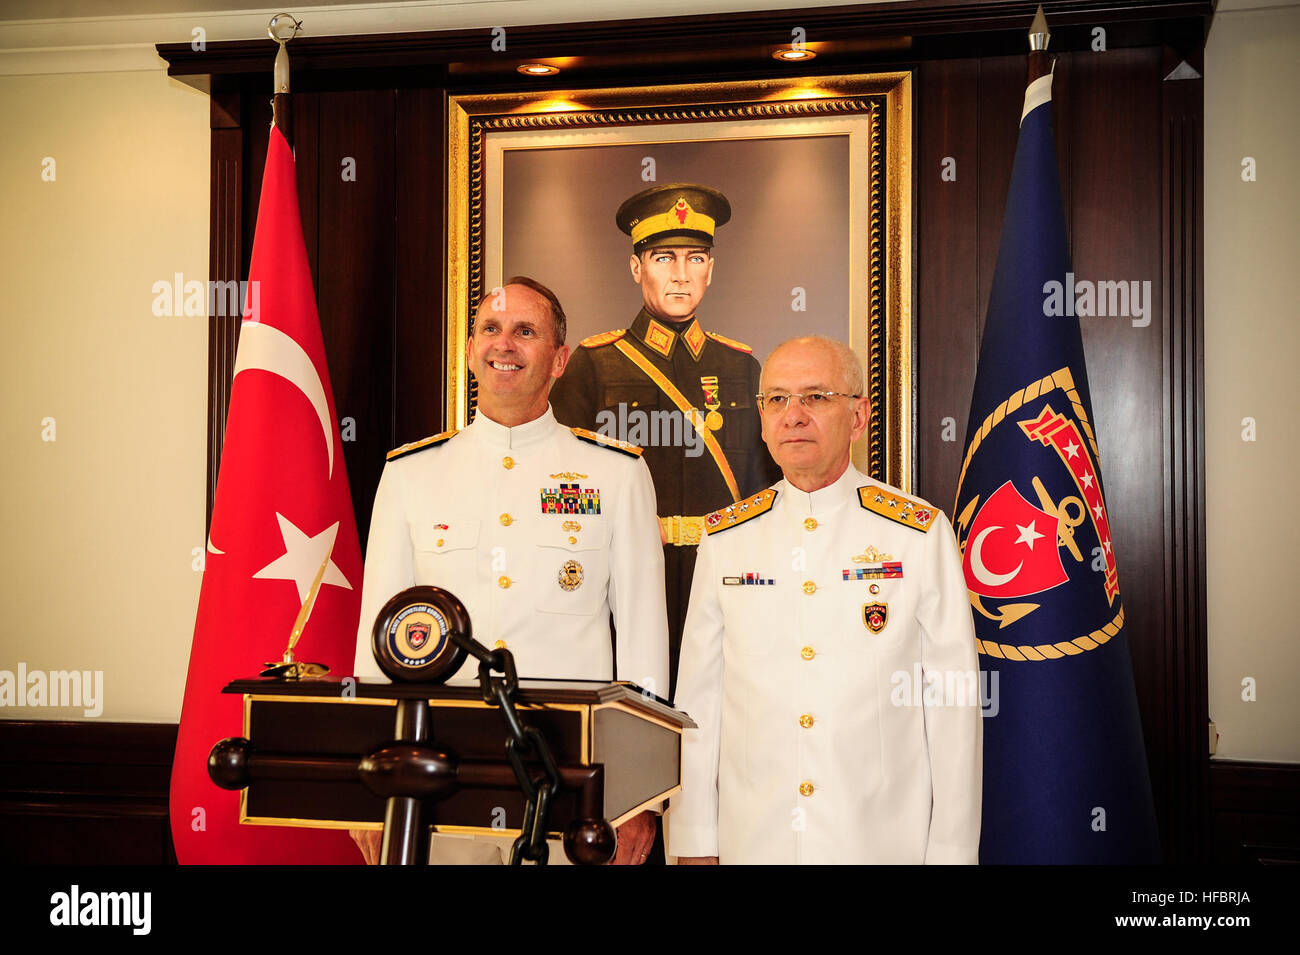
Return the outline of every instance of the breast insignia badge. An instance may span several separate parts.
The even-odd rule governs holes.
[[[876,602],[863,605],[862,612],[864,625],[874,634],[880,634],[887,626],[888,611],[887,602]]]
[[[568,560],[562,565],[557,578],[560,587],[567,592],[575,591],[583,583],[583,567],[577,560]]]

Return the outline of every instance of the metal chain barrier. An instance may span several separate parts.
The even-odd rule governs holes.
[[[499,708],[510,734],[506,744],[507,754],[520,787],[527,799],[521,833],[512,844],[510,865],[520,865],[525,859],[540,865],[547,864],[549,852],[546,836],[552,799],[560,787],[560,775],[549,746],[540,731],[522,723],[514,702],[518,682],[512,653],[504,649],[490,651],[475,642],[470,652],[480,661],[478,668],[480,687],[484,701]],[[523,761],[531,755],[541,763],[543,775],[535,780]],[[494,670],[503,675],[492,676]]]

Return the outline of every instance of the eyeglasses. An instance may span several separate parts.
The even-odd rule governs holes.
[[[828,391],[818,391],[805,394],[774,393],[767,395],[760,393],[755,396],[761,411],[774,414],[782,413],[787,409],[792,398],[797,398],[804,409],[814,413],[828,409],[835,403],[833,399],[841,397],[853,399],[861,398],[860,394],[851,394]]]

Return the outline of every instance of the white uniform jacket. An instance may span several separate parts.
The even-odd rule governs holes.
[[[503,427],[480,413],[466,429],[403,447],[390,454],[377,490],[368,539],[355,667],[358,677],[385,680],[372,656],[371,633],[378,611],[399,591],[418,584],[436,585],[454,593],[469,610],[474,638],[490,648],[499,644],[511,649],[520,678],[627,679],[662,695],[668,686],[667,627],[664,596],[663,561],[652,478],[636,449],[610,446],[608,439],[583,439],[557,422],[549,408],[542,417],[515,428]],[[477,681],[477,661],[470,657],[452,681],[462,683]],[[617,631],[617,668],[611,643],[610,612]]]
[[[977,661],[970,605],[952,527],[941,511],[863,475],[851,466],[833,485],[808,495],[782,480],[772,489],[709,516],[709,533],[700,545],[684,632],[676,703],[700,725],[684,734],[684,791],[672,800],[667,828],[672,856],[718,856],[721,863],[977,863],[981,810],[982,733]],[[926,682],[941,680],[925,695]]]

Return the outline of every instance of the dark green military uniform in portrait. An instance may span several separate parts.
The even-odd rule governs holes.
[[[695,312],[711,279],[714,259],[711,253],[715,229],[730,219],[730,204],[720,192],[699,185],[676,183],[649,188],[626,201],[615,216],[619,228],[633,238],[632,277],[642,288],[644,307],[629,326],[589,337],[577,348],[549,397],[557,420],[567,425],[588,428],[641,445],[654,481],[665,549],[665,582],[670,634],[670,696],[675,690],[678,655],[698,544],[707,514],[775,483],[781,476],[761,439],[760,422],[754,397],[759,390],[760,364],[744,344],[702,329]]]

